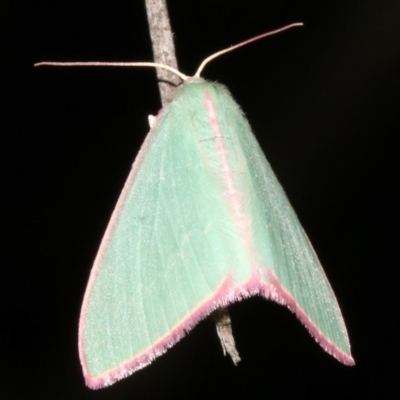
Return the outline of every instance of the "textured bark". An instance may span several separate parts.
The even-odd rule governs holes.
[[[166,4],[166,0],[145,0],[147,16],[148,20],[153,51],[154,62],[168,65],[178,70],[172,31],[171,28]],[[180,78],[168,71],[158,68],[157,71],[157,75],[159,82],[159,87],[162,104],[164,107],[171,100],[175,92],[177,86],[180,82]]]
[[[232,330],[231,320],[229,312],[227,308],[220,308],[213,312],[213,317],[216,325],[217,333],[220,339],[222,348],[223,348],[224,355],[228,354],[231,358],[234,364],[237,365],[241,360],[238,352],[235,346],[235,342]]]

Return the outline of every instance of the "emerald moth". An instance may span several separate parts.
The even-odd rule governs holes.
[[[201,320],[217,309],[239,300],[257,295],[286,306],[295,314],[322,347],[344,364],[353,365],[347,332],[337,301],[318,259],[283,190],[276,178],[240,108],[223,85],[209,82],[198,76],[206,62],[222,53],[276,32],[275,30],[218,53],[205,60],[193,78],[175,71],[184,81],[169,104],[161,110],[151,123],[151,128],[137,156],[113,213],[97,254],[84,298],[79,327],[79,352],[86,383],[91,388],[105,387],[146,366],[177,342]],[[137,65],[154,66],[154,63],[111,63],[123,66]],[[103,63],[63,63],[63,65],[111,65]]]

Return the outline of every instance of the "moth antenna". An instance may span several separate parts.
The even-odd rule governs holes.
[[[34,64],[35,67],[43,66],[47,66],[84,67],[92,66],[115,67],[146,67],[161,68],[169,71],[177,75],[185,82],[189,77],[176,69],[167,65],[153,62],[58,62],[44,61]],[[208,63],[221,55],[229,52],[258,40],[298,26],[303,26],[303,23],[294,23],[279,29],[262,34],[222,50],[211,55],[202,62],[194,76],[195,77],[200,77],[201,72]]]
[[[194,76],[196,77],[200,77],[200,74],[206,65],[208,63],[212,60],[221,55],[251,43],[258,40],[281,32],[298,26],[303,26],[303,23],[294,23],[289,25],[288,25],[279,29],[262,34],[230,47],[222,50],[213,54],[208,57],[202,62]]]
[[[53,62],[45,61],[34,64],[35,67],[42,66],[57,66],[76,67],[81,66],[85,67],[90,66],[120,67],[147,67],[162,68],[167,70],[177,75],[185,82],[189,77],[174,68],[164,64],[155,63],[151,62]]]

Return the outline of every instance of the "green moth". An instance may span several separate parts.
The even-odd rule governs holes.
[[[79,329],[79,353],[87,386],[94,388],[105,387],[146,366],[184,336],[199,321],[218,308],[251,296],[258,295],[286,306],[296,315],[322,347],[344,364],[353,365],[347,332],[337,301],[316,255],[291,206],[253,134],[240,108],[223,85],[209,82],[199,77],[201,69],[214,55],[203,63],[194,77],[190,78],[177,72],[185,81],[177,91],[175,97],[156,117],[136,159],[111,218],[92,269],[82,308]],[[85,63],[63,63],[67,65],[89,65]],[[148,62],[124,65],[153,65]]]

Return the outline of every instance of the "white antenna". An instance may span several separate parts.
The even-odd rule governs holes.
[[[48,66],[85,67],[93,66],[108,67],[135,67],[142,66],[146,67],[163,68],[177,75],[185,82],[189,77],[174,68],[167,65],[150,62],[53,62],[45,61],[34,64],[35,67],[40,66]],[[222,50],[209,56],[202,62],[194,76],[195,77],[200,77],[200,74],[206,65],[208,63],[212,60],[221,55],[258,40],[298,26],[303,26],[303,23],[294,23],[279,29],[262,34],[230,47]]]
[[[268,32],[252,38],[245,41],[222,50],[213,54],[208,57],[202,62],[194,76],[199,77],[206,64],[217,57],[221,55],[234,50],[238,48],[251,43],[258,40],[278,33],[291,28],[299,26],[303,26],[303,23],[294,23],[289,25],[273,31]]]

